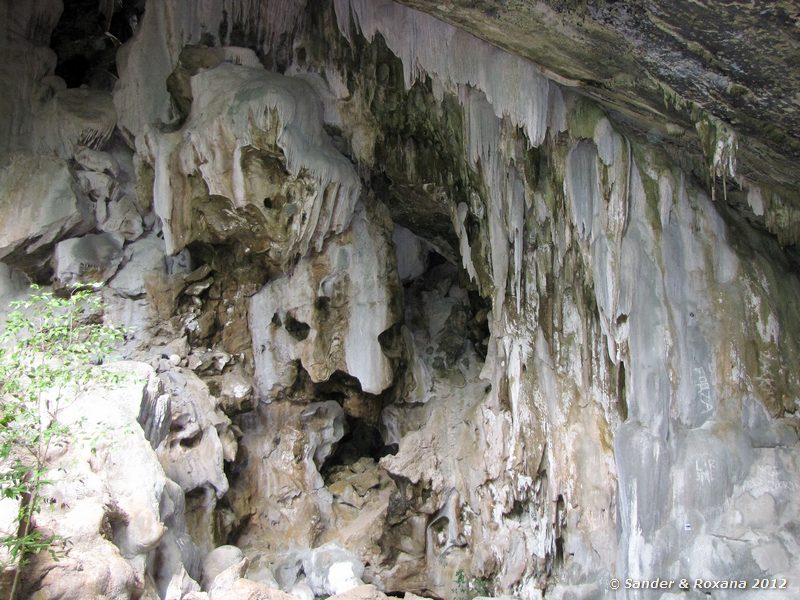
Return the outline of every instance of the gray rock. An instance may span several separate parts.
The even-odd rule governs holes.
[[[312,600],[315,598],[315,594],[311,587],[305,581],[301,581],[294,584],[289,591],[290,595],[297,600]]]
[[[70,540],[70,559],[55,561],[45,553],[39,554],[29,573],[45,597],[93,597],[122,598],[131,593],[146,579],[156,581],[165,591],[168,581],[182,582],[183,593],[199,587],[188,575],[175,539],[166,537],[168,530],[163,518],[168,520],[176,532],[180,530],[179,524],[170,517],[168,483],[154,451],[136,422],[142,406],[157,389],[155,375],[149,367],[140,363],[118,363],[112,367],[126,376],[122,383],[110,389],[99,387],[79,394],[73,402],[62,404],[58,420],[74,434],[64,453],[53,459],[45,493],[53,499],[51,507],[37,516],[37,525]],[[152,564],[146,559],[157,554],[168,573],[149,571]],[[184,539],[179,547],[188,547]]]
[[[98,222],[104,221],[106,217],[104,213],[105,209],[105,203],[114,195],[116,184],[114,179],[109,175],[92,171],[78,171],[76,177],[83,192],[89,197],[97,203],[97,218]]]
[[[0,259],[21,248],[27,254],[43,248],[70,234],[78,234],[89,230],[93,225],[90,204],[78,187],[65,162],[57,158],[22,154],[14,154],[0,170]]]
[[[104,283],[116,273],[123,259],[122,243],[116,236],[106,233],[100,234],[89,234],[79,238],[73,238],[60,242],[56,245],[54,254],[55,272],[54,276],[59,285],[65,287],[79,283]]]
[[[133,200],[129,195],[123,195],[107,201],[99,201],[96,207],[98,226],[101,230],[120,235],[127,241],[134,241],[141,237],[144,231],[143,221]]]
[[[118,273],[109,283],[110,287],[122,295],[133,298],[144,294],[146,290],[145,283],[148,277],[166,275],[166,258],[164,253],[163,242],[154,236],[149,236],[136,241],[125,248],[125,263]]]
[[[113,177],[117,177],[120,171],[120,166],[112,154],[83,146],[78,146],[73,155],[75,162],[88,171],[93,171],[99,173],[105,173]]]
[[[227,569],[242,562],[244,556],[241,550],[234,546],[227,545],[220,546],[211,551],[203,560],[203,570],[202,585],[204,589],[210,589],[212,584],[217,576]]]

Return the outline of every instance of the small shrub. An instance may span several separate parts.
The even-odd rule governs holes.
[[[487,579],[475,577],[467,577],[463,569],[459,569],[455,573],[452,592],[454,600],[471,600],[479,596],[492,596],[493,592],[493,586],[491,581]]]
[[[105,325],[102,320],[102,303],[95,287],[77,289],[64,298],[34,287],[29,298],[11,303],[4,330],[0,337],[0,397],[2,404],[0,411],[0,498],[10,498],[18,501],[15,532],[0,538],[0,544],[8,550],[15,572],[8,600],[13,600],[18,592],[21,570],[35,553],[47,551],[57,558],[54,545],[56,538],[45,536],[35,529],[34,516],[42,506],[41,490],[47,483],[47,455],[54,442],[70,433],[58,421],[59,410],[72,400],[92,382],[112,380],[117,376],[95,368],[112,352],[114,343],[124,334],[121,329]]]

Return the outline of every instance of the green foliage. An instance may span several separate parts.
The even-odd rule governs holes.
[[[454,600],[469,600],[481,596],[492,596],[493,592],[493,586],[491,581],[487,579],[475,577],[468,578],[463,569],[458,569],[455,574],[452,591]]]
[[[17,531],[0,539],[0,545],[6,548],[16,569],[14,581],[9,598],[13,600],[17,591],[21,569],[33,554],[46,550],[56,557],[54,545],[57,539],[35,530],[34,516],[42,506],[41,490],[48,483],[46,479],[48,452],[56,440],[65,438],[70,432],[58,422],[59,411],[92,383],[114,381],[119,375],[96,368],[112,351],[114,344],[123,334],[123,330],[103,324],[101,299],[94,286],[75,290],[64,298],[34,287],[29,297],[11,304],[4,330],[0,336],[0,397],[2,404],[0,411],[0,497],[18,500]]]

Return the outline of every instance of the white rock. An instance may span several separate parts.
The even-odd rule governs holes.
[[[272,571],[263,559],[262,561],[260,556],[252,559],[247,571],[247,578],[271,588],[278,590],[280,587],[275,578]]]
[[[364,566],[358,557],[335,543],[330,543],[309,551],[303,559],[304,570],[306,574],[306,581],[310,586],[316,596],[333,595],[349,591],[363,584],[361,580],[364,570]]]
[[[217,576],[227,569],[242,562],[244,556],[241,550],[235,546],[226,545],[220,546],[211,551],[203,560],[203,571],[202,584],[204,589],[209,589]]]
[[[113,155],[84,146],[78,146],[75,151],[73,157],[76,162],[86,170],[101,173],[106,173],[114,177],[118,175],[120,167]]]
[[[114,194],[116,184],[114,179],[110,176],[104,173],[89,171],[78,171],[76,175],[81,188],[85,194],[100,204],[96,212],[100,212],[99,207],[105,208],[105,202],[109,200]],[[105,215],[98,213],[98,221],[105,221]]]
[[[170,434],[159,449],[161,460],[167,474],[187,492],[206,487],[212,490],[216,497],[220,497],[228,490],[228,482],[223,470],[224,447],[218,432],[227,428],[231,422],[217,407],[216,401],[209,393],[206,385],[189,369],[173,368],[161,375],[165,390],[171,395],[171,407],[172,421]]]
[[[327,586],[334,594],[338,594],[346,592],[363,584],[360,577],[356,576],[357,565],[350,561],[340,561],[332,564],[329,569],[327,580]]]
[[[326,381],[337,369],[358,378],[364,392],[378,394],[392,383],[392,366],[381,347],[379,335],[391,327],[399,318],[394,300],[399,286],[393,266],[393,254],[380,215],[370,215],[360,208],[354,216],[351,229],[330,241],[322,254],[300,261],[294,269],[292,277],[281,277],[270,282],[250,300],[249,319],[255,358],[256,386],[263,397],[272,398],[294,382],[289,365],[298,358],[314,382]]]
[[[109,93],[83,87],[66,89],[59,91],[39,109],[38,117],[34,122],[34,147],[43,154],[55,154],[62,158],[71,158],[76,148],[82,146],[96,149],[102,147],[114,131],[117,119],[112,99]]]
[[[302,581],[294,584],[290,590],[289,589],[289,594],[294,598],[298,600],[314,600],[315,596],[314,592],[310,586],[304,581]]]
[[[157,553],[175,553],[177,548],[164,546],[165,525],[160,518],[168,512],[163,505],[168,482],[155,454],[137,423],[142,403],[157,388],[154,372],[142,363],[116,363],[113,368],[126,374],[123,384],[112,389],[96,388],[80,394],[71,402],[62,404],[58,420],[74,433],[66,453],[57,458],[48,475],[47,497],[54,499],[50,508],[37,516],[37,524],[67,538],[70,544],[70,560],[54,561],[43,556],[35,564],[30,576],[38,578],[45,597],[96,597],[119,598],[134,591],[136,585],[149,577],[164,584],[163,573],[147,573],[148,557]],[[197,587],[186,574],[178,552],[178,559],[169,563],[168,580],[183,573],[186,588]]]
[[[392,238],[397,258],[398,275],[403,282],[412,280],[423,274],[427,267],[427,257],[429,253],[428,249],[421,239],[405,228],[399,225],[395,225]]]
[[[133,199],[127,195],[119,195],[106,203],[98,202],[97,211],[98,229],[120,235],[128,241],[132,241],[140,238],[144,231],[142,218]]]

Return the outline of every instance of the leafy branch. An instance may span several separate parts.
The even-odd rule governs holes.
[[[64,296],[59,296],[34,286],[30,295],[25,299],[11,303],[4,330],[0,335],[0,466],[0,498],[14,499],[18,505],[15,530],[0,538],[0,546],[5,548],[15,569],[9,600],[14,600],[18,592],[22,569],[36,553],[47,551],[57,558],[54,545],[58,539],[36,530],[34,517],[42,505],[41,491],[47,483],[47,458],[54,443],[67,437],[70,432],[58,422],[59,411],[92,383],[114,380],[115,375],[96,368],[113,351],[114,345],[124,334],[123,329],[104,324],[102,317],[102,301],[95,286],[79,288]]]

